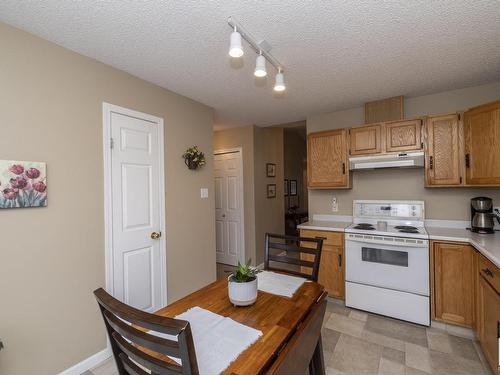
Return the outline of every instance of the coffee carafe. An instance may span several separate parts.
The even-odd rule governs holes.
[[[471,231],[478,233],[494,233],[494,221],[495,217],[500,223],[500,218],[493,213],[493,203],[491,198],[483,197],[476,197],[471,199]]]

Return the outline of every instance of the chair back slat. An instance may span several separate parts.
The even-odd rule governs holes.
[[[287,251],[297,252],[300,253],[300,252],[305,253],[312,254],[316,254],[317,251],[316,248],[310,248],[298,246],[291,244],[287,244],[274,242],[270,242],[269,245],[270,248],[279,249]],[[300,242],[300,238],[299,236],[299,240]]]
[[[269,254],[269,260],[277,262],[292,264],[301,266],[306,267],[313,268],[314,264],[314,262],[302,260],[301,259],[291,258],[287,256],[281,255],[273,255]]]
[[[175,341],[159,337],[137,329],[132,326],[127,324],[108,311],[104,311],[104,316],[113,329],[126,339],[133,342],[136,344],[159,353],[180,358],[179,343]]]
[[[130,360],[127,356],[122,353],[119,355],[119,359],[120,359],[123,366],[130,375],[155,375],[157,374],[153,373],[150,374],[142,369]]]
[[[266,270],[272,270],[279,271],[307,278],[313,281],[318,281],[319,267],[323,243],[323,239],[319,238],[312,238],[291,236],[266,233],[265,242],[265,259],[264,266]],[[306,273],[303,269],[310,269],[310,273]],[[273,250],[278,251],[278,253],[272,253]]]
[[[145,312],[123,303],[113,297],[101,288],[100,288],[93,292],[100,306],[117,316],[133,324],[158,332],[173,335],[177,335],[184,330],[188,322],[180,320],[165,317]]]
[[[148,313],[125,304],[119,301],[100,288],[93,291],[100,308],[108,334],[118,370],[119,375],[135,374],[140,375],[170,375],[174,374],[193,375],[199,375],[193,339],[189,322]],[[175,336],[177,341],[157,336],[148,332],[152,331]],[[182,360],[180,365],[172,360],[163,356],[168,356]],[[139,366],[144,367],[148,372]]]
[[[163,375],[164,374],[182,374],[181,366],[180,366],[172,361],[172,363],[167,362],[160,359],[152,356],[140,349],[136,346],[130,343],[126,340],[120,335],[116,331],[112,335],[113,338],[122,351],[122,354],[124,354],[129,358],[143,366],[151,370],[152,372]]]

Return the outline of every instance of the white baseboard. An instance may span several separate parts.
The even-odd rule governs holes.
[[[91,356],[69,368],[59,373],[58,375],[79,375],[95,367],[102,362],[111,357],[112,353],[111,349],[108,345],[108,347],[101,351]]]

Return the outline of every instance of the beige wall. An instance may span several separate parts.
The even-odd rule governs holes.
[[[353,188],[349,190],[309,190],[309,214],[329,214],[352,215],[352,199],[411,199],[424,200],[426,204],[426,216],[433,219],[468,220],[470,215],[469,206],[470,198],[481,195],[493,198],[496,205],[500,205],[500,189],[444,188],[424,188],[424,170],[419,168],[414,170],[391,170],[357,171],[353,173]],[[469,107],[496,100],[500,98],[500,82],[491,84],[417,97],[405,99],[405,118],[463,110]],[[364,108],[360,107],[347,110],[307,117],[307,133],[318,131],[364,124]],[[334,195],[338,198],[339,206],[339,212],[335,213],[330,212],[331,200]]]
[[[284,234],[284,191],[283,182],[284,178],[283,157],[283,129],[279,128],[264,128],[254,127],[255,141],[255,212],[256,222],[255,226],[256,250],[256,264],[264,263],[264,244],[266,232]],[[272,163],[276,164],[276,177],[266,177],[266,163]],[[276,184],[276,198],[267,198],[267,184]]]
[[[172,301],[215,280],[214,202],[212,193],[207,200],[200,200],[200,187],[209,187],[213,192],[212,153],[212,109],[115,69],[8,26],[0,23],[0,43],[3,52],[0,62],[0,159],[47,161],[48,185],[48,208],[0,210],[0,336],[6,347],[0,353],[0,373],[5,375],[56,374],[105,348],[104,327],[91,291],[105,283],[103,213],[102,102],[107,102],[162,117],[165,122],[166,218],[168,300]],[[207,165],[199,171],[188,171],[181,157],[182,152],[195,143],[207,154]]]
[[[244,202],[244,219],[245,251],[246,257],[255,260],[255,211],[254,188],[254,126],[248,126],[244,127],[240,127],[214,132],[214,150],[230,149],[238,147],[242,147],[243,163]]]

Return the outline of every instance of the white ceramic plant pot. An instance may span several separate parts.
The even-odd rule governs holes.
[[[257,277],[253,281],[247,282],[241,282],[243,283],[235,282],[230,280],[231,276],[228,279],[228,293],[230,301],[233,305],[238,306],[247,306],[251,305],[256,301],[257,297],[258,284],[257,283]]]

